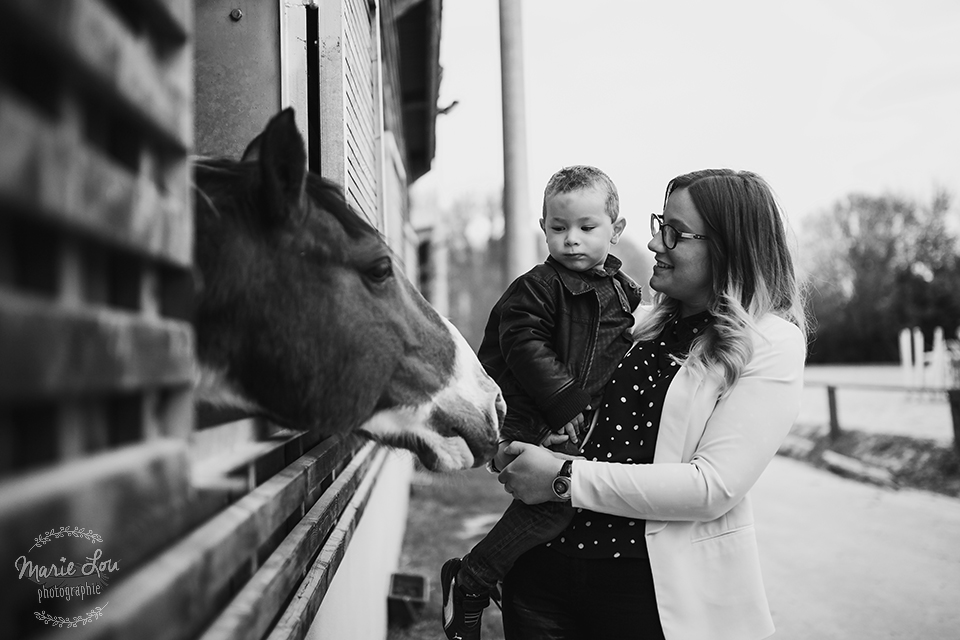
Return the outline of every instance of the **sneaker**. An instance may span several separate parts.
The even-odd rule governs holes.
[[[465,594],[455,580],[461,566],[461,558],[452,558],[444,563],[441,571],[442,599],[441,619],[444,632],[448,640],[480,640],[481,617],[483,610],[489,605],[489,596],[485,594]]]

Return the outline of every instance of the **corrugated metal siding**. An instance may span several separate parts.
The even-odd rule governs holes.
[[[377,205],[377,164],[376,160],[377,136],[376,110],[372,99],[379,93],[374,88],[373,70],[371,61],[372,37],[371,15],[367,0],[347,0],[344,5],[344,45],[343,50],[345,106],[345,158],[346,162],[344,188],[348,199],[370,220],[382,227]]]

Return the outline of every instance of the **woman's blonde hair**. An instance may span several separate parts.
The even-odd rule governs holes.
[[[664,204],[673,192],[686,189],[706,224],[713,278],[713,292],[707,308],[715,320],[708,329],[696,339],[684,363],[696,369],[717,368],[723,373],[723,393],[732,388],[752,355],[753,349],[750,333],[759,319],[771,312],[797,325],[805,336],[807,330],[803,300],[786,220],[772,190],[765,180],[752,172],[723,169],[711,169],[684,174],[673,179],[667,185]],[[666,325],[680,314],[680,302],[657,292],[652,310],[636,327],[634,335],[637,340],[649,340],[657,337]]]

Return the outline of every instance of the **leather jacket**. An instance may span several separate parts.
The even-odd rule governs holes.
[[[556,431],[583,411],[591,401],[591,394],[583,388],[589,380],[601,376],[601,388],[632,343],[629,339],[620,340],[600,358],[596,358],[601,308],[593,280],[566,268],[549,256],[545,261],[518,278],[510,285],[491,311],[478,356],[486,371],[499,384],[508,409],[500,437],[538,443],[549,431]],[[619,270],[620,260],[609,254],[604,266],[608,269],[615,268],[614,282],[622,311],[630,315],[640,302],[641,287]],[[591,371],[597,361],[610,371]],[[632,324],[632,315],[626,326]]]

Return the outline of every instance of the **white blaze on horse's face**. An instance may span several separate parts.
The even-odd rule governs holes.
[[[477,466],[487,460],[492,454],[506,410],[506,406],[498,387],[482,368],[469,345],[456,328],[447,320],[438,316],[456,347],[455,363],[447,383],[426,400],[416,405],[401,405],[380,411],[360,427],[361,431],[380,441],[416,451],[423,465],[434,471],[453,471]],[[483,452],[479,458],[474,452]]]

